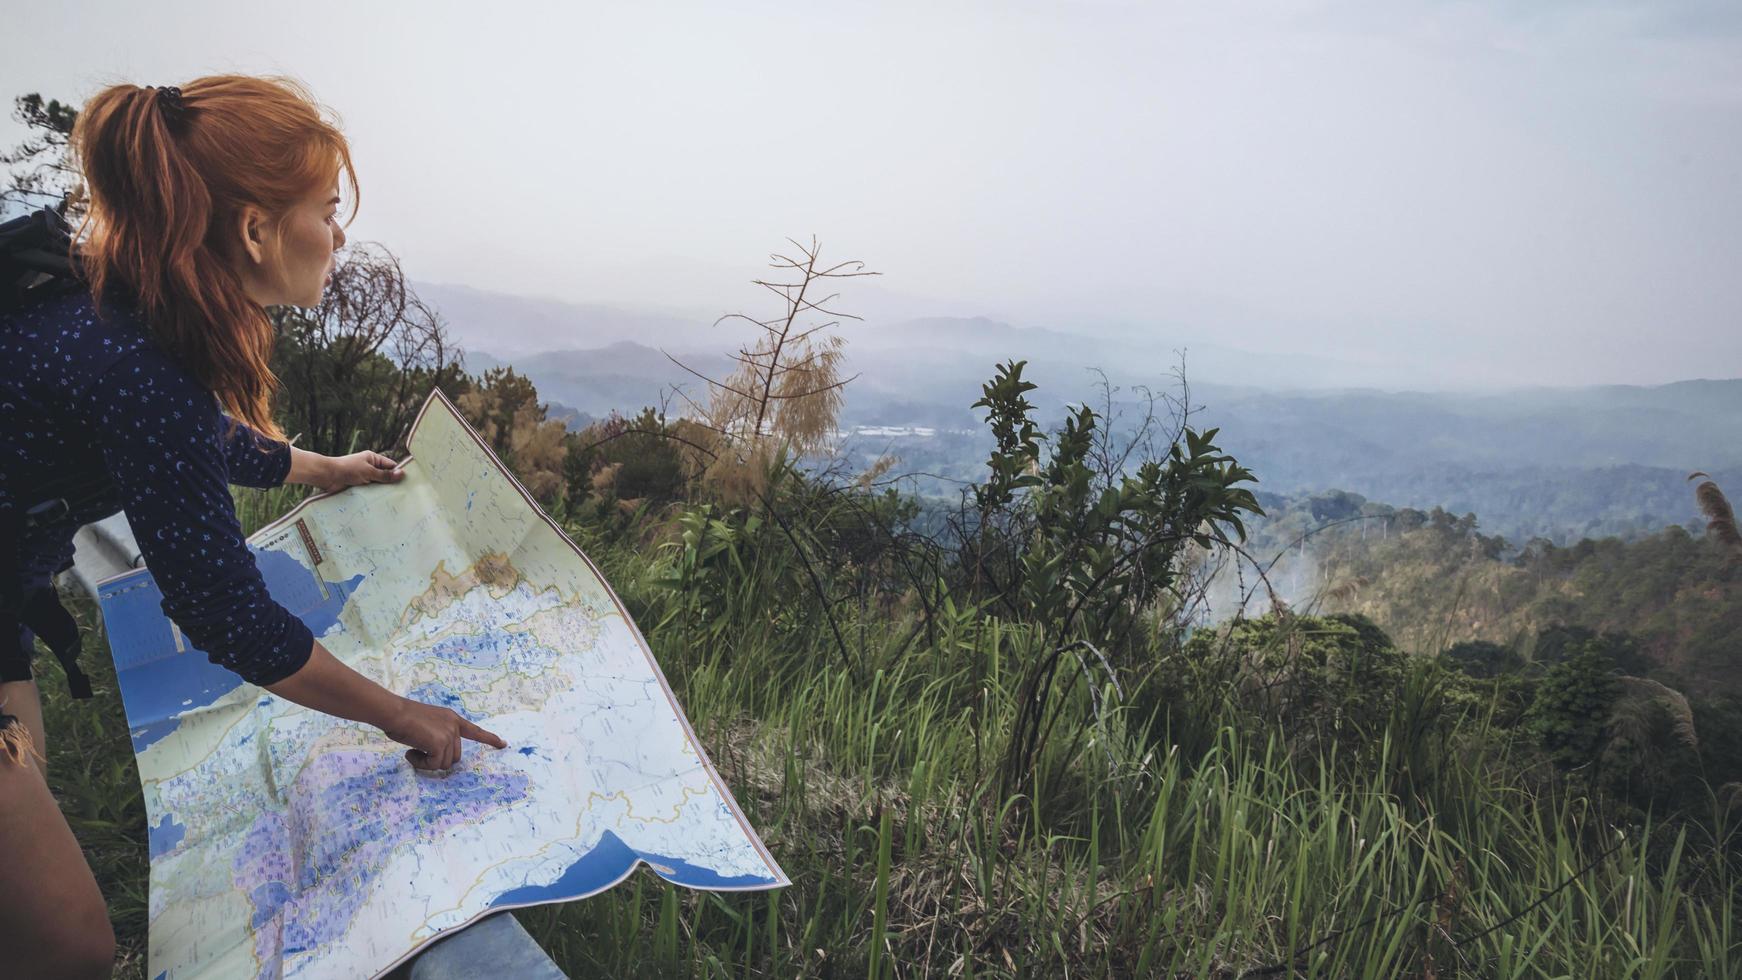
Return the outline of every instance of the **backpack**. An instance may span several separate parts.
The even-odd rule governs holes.
[[[22,308],[27,301],[82,287],[73,246],[74,229],[54,209],[46,207],[0,224],[0,313]]]
[[[52,587],[24,593],[16,574],[19,537],[26,523],[67,504],[58,497],[25,509],[22,504],[0,509],[0,659],[29,661],[30,635],[43,639],[65,668],[70,693],[76,698],[89,698],[92,692],[88,680],[76,662],[82,644],[76,623],[61,605]],[[72,246],[73,231],[56,211],[46,208],[0,224],[0,316],[23,307],[27,302],[85,286],[77,274]]]

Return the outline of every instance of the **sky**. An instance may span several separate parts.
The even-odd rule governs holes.
[[[767,274],[768,255],[817,236],[824,261],[861,260],[881,276],[842,283],[840,308],[870,316],[985,315],[1017,325],[1344,359],[1395,375],[1399,385],[1648,383],[1742,374],[1742,5],[1704,0],[1455,2],[922,2],[524,4],[518,3],[5,3],[9,35],[0,92],[82,101],[109,83],[176,84],[210,72],[287,73],[305,81],[344,124],[363,186],[351,236],[391,248],[414,280],[641,309],[770,313],[752,279]],[[18,143],[22,127],[0,120],[0,146]]]

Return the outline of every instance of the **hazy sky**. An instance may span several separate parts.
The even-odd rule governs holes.
[[[1400,382],[1649,382],[1742,374],[1742,4],[1730,2],[1244,3],[661,3],[47,3],[7,0],[0,96],[31,91],[79,101],[110,81],[169,85],[217,71],[296,74],[344,119],[364,187],[352,237],[381,241],[400,255],[412,278],[592,302],[724,312],[767,306],[749,281],[787,236],[821,239],[825,258],[858,258],[884,274],[873,289],[846,284],[843,307],[877,313],[985,314],[1021,325],[1126,333],[1397,365]],[[18,142],[20,127],[0,121],[0,145]]]

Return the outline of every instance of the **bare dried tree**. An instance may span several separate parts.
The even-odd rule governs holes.
[[[839,293],[816,297],[833,280],[876,275],[854,259],[826,266],[820,262],[820,248],[814,236],[808,246],[789,238],[801,257],[772,253],[770,266],[784,275],[753,282],[782,298],[784,310],[767,319],[729,313],[714,324],[739,319],[757,327],[756,341],[740,346],[733,358],[738,366],[722,380],[702,374],[667,353],[672,362],[704,382],[709,392],[705,405],[683,395],[692,415],[671,434],[684,448],[684,467],[724,501],[758,505],[788,541],[821,605],[831,635],[848,672],[859,673],[834,609],[839,600],[811,546],[771,493],[770,479],[798,457],[814,454],[832,443],[842,403],[842,390],[853,378],[840,376],[843,339],[827,332],[840,326],[843,319],[862,319],[828,308]]]
[[[376,243],[357,243],[346,248],[320,305],[311,309],[284,307],[272,311],[280,333],[273,366],[287,392],[279,403],[287,432],[302,433],[302,446],[328,453],[346,452],[354,448],[388,449],[400,445],[414,413],[432,386],[452,384],[459,374],[460,352],[449,342],[443,320],[408,287],[397,257]]]
[[[715,324],[737,319],[756,325],[757,340],[739,347],[733,358],[738,367],[724,380],[704,375],[667,353],[667,358],[705,383],[709,392],[705,404],[685,397],[699,432],[690,442],[686,459],[694,474],[729,499],[748,501],[759,496],[776,461],[813,453],[826,447],[836,430],[844,386],[854,379],[840,377],[843,338],[826,332],[840,326],[843,319],[861,318],[827,308],[840,295],[834,292],[817,299],[829,280],[880,275],[863,269],[863,263],[851,260],[824,267],[819,260],[820,250],[814,235],[809,247],[789,238],[802,257],[774,254],[770,266],[786,275],[753,283],[783,298],[784,310],[765,320],[740,313],[723,316]]]

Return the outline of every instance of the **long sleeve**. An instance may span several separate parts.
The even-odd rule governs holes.
[[[269,489],[283,485],[291,465],[291,452],[288,443],[270,440],[239,420],[226,417],[223,422],[223,444],[229,483],[260,489]]]
[[[231,446],[225,436],[227,423],[213,396],[159,351],[142,348],[115,362],[84,394],[85,410],[144,556],[164,596],[163,611],[215,663],[258,685],[272,684],[298,671],[310,656],[314,636],[307,626],[271,597],[243,536],[228,489]]]

